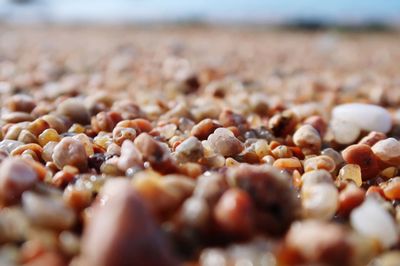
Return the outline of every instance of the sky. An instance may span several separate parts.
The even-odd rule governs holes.
[[[194,19],[212,22],[226,21],[239,22],[280,22],[292,19],[303,18],[323,19],[328,21],[361,22],[367,20],[400,22],[400,0],[278,0],[172,0],[50,0],[37,0],[31,5],[14,5],[8,0],[0,0],[0,17],[5,17],[12,20],[48,20],[66,22],[86,21],[91,22],[114,22],[147,21],[177,20]]]

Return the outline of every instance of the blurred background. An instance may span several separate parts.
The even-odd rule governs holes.
[[[0,0],[0,20],[7,22],[29,23],[36,22],[66,23],[71,24],[79,23],[114,24],[149,23],[194,23],[217,24],[253,24],[315,27],[338,26],[363,27],[367,26],[396,27],[400,26],[400,0],[329,0],[325,1],[313,0],[300,0],[296,1],[286,0],[277,1],[269,0],[239,0],[235,1],[225,0],[193,0],[189,1],[175,0],[99,0],[95,1],[87,0]]]

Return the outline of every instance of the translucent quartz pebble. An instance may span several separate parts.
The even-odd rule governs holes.
[[[351,212],[350,217],[350,221],[352,226],[357,232],[361,234],[378,240],[381,245],[385,248],[389,247],[396,243],[398,239],[398,231],[394,220],[390,214],[373,198],[369,198],[360,206]]]
[[[390,113],[385,109],[379,106],[369,104],[357,103],[353,103],[349,104],[345,104],[337,106],[333,109],[332,114],[333,119],[337,119],[348,122],[354,126],[355,125],[361,129],[367,131],[376,131],[386,133],[391,129],[392,125],[392,121]]]
[[[362,185],[362,181],[361,170],[360,166],[355,164],[347,164],[340,169],[339,174],[338,176],[339,180],[343,181],[348,180],[352,181],[359,187]]]

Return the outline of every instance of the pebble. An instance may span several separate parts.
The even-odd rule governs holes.
[[[70,229],[75,223],[77,218],[74,211],[65,205],[62,200],[49,197],[42,196],[31,192],[25,192],[22,196],[22,203],[24,211],[32,222],[37,225],[51,228],[61,230]]]
[[[334,138],[335,141],[340,144],[351,144],[355,142],[359,136],[361,132],[360,128],[355,124],[346,120],[341,120],[337,118],[336,118],[332,120],[331,119],[330,125]]]
[[[209,223],[211,216],[211,212],[207,202],[205,199],[198,197],[191,197],[186,200],[182,205],[180,215],[182,220],[188,225],[197,228],[202,228],[207,227],[207,223]]]
[[[396,166],[400,165],[400,142],[397,140],[393,138],[386,138],[388,139],[381,140],[376,143],[372,146],[372,150],[375,155],[382,161],[388,164]]]
[[[163,173],[168,173],[172,172],[176,170],[176,164],[171,155],[170,151],[167,146],[165,146],[160,142],[156,141],[152,136],[146,133],[141,133],[134,141],[135,145],[142,155],[144,160],[148,161],[154,169]]]
[[[289,177],[285,174],[280,172],[277,168],[267,165],[251,165],[243,163],[237,167],[230,167],[227,172],[228,182],[246,191],[250,196],[255,207],[255,213],[258,227],[265,232],[275,235],[282,234],[299,215],[300,203],[297,193],[292,186]]]
[[[362,189],[353,184],[347,184],[345,188],[341,191],[340,190],[339,199],[339,206],[338,213],[342,215],[347,216],[352,210],[358,206],[364,201],[365,195],[365,191]]]
[[[75,98],[70,98],[61,102],[57,107],[57,111],[58,113],[67,117],[71,119],[73,122],[85,125],[90,123],[90,115],[82,100]]]
[[[195,162],[199,159],[203,157],[203,147],[201,142],[196,137],[192,136],[191,136],[178,145],[175,151],[177,157],[180,162],[186,162],[190,161]]]
[[[364,201],[364,203],[352,211],[350,215],[350,222],[352,226],[356,231],[362,235],[376,239],[383,246],[381,247],[387,248],[395,244],[398,240],[398,230],[396,226],[395,222],[391,215],[373,198],[369,198]]]
[[[218,121],[207,118],[201,121],[197,124],[193,126],[193,127],[191,130],[191,135],[192,135],[196,137],[200,140],[204,140],[208,138],[208,136],[214,132],[217,128],[222,127],[222,126]]]
[[[359,141],[359,144],[365,144],[372,147],[373,145],[379,141],[386,139],[386,134],[379,132],[373,131]]]
[[[293,223],[285,239],[285,244],[292,252],[295,251],[304,259],[309,263],[292,263],[289,265],[350,265],[350,260],[353,256],[351,247],[349,242],[346,238],[347,233],[342,226],[335,224],[314,220],[307,220]]]
[[[304,171],[306,172],[314,170],[323,169],[329,171],[327,172],[332,172],[335,170],[336,166],[334,160],[330,157],[326,155],[321,155],[319,156],[311,157],[305,160],[304,163]]]
[[[164,239],[155,222],[146,208],[144,203],[131,186],[129,180],[125,179],[115,179],[107,182],[100,193],[98,204],[94,206],[93,214],[84,232],[82,243],[82,255],[85,265],[110,266],[136,265],[139,261],[141,265],[156,266],[167,266],[178,265],[169,253],[167,244]]]
[[[219,153],[224,156],[231,156],[239,154],[243,149],[244,148],[242,143],[238,140],[230,130],[225,128],[217,128],[214,132],[214,133],[208,136],[208,141],[215,152]]]
[[[250,197],[245,191],[238,189],[233,188],[226,191],[219,200],[215,207],[214,211],[214,215],[217,223],[223,231],[231,235],[243,237],[247,237],[252,233],[253,227],[252,207],[252,202]]]
[[[23,192],[32,188],[38,180],[38,175],[34,169],[22,159],[14,158],[7,158],[0,164],[0,196],[1,200],[5,203],[12,203],[20,199]]]
[[[356,164],[347,164],[341,168],[339,172],[338,179],[341,181],[351,181],[355,183],[358,187],[361,187],[362,183],[362,179],[361,170],[360,166]]]
[[[71,137],[64,137],[55,147],[53,151],[52,158],[57,167],[61,170],[64,166],[69,165],[74,166],[81,170],[85,170],[87,167],[87,163],[88,163],[86,151],[84,145],[79,141]]]
[[[344,160],[349,164],[356,164],[360,166],[363,180],[367,180],[372,178],[376,176],[379,172],[379,166],[378,161],[370,146],[363,144],[356,144],[347,147],[346,149],[342,151],[342,155]]]
[[[10,153],[16,148],[24,144],[25,143],[23,143],[19,141],[6,139],[0,142],[0,149],[8,152],[9,153]]]
[[[327,220],[331,219],[335,214],[338,208],[339,201],[338,200],[339,195],[337,190],[335,186],[331,184],[327,183],[321,183],[312,185],[303,186],[301,192],[302,201],[302,205],[305,217],[308,218]]]
[[[304,125],[297,129],[293,136],[293,141],[297,146],[301,148],[303,153],[306,155],[311,154],[315,154],[319,153],[321,146],[321,140],[320,136],[318,132],[315,128],[310,125]]]
[[[143,163],[142,156],[139,151],[135,146],[132,141],[128,140],[125,140],[122,145],[121,150],[121,155],[118,160],[117,165],[120,170],[125,172],[128,169],[132,167],[138,166],[142,166]]]
[[[327,171],[323,169],[318,169],[320,170],[313,170],[305,173],[301,176],[302,184],[303,188],[305,186],[311,186],[316,184],[323,183],[333,184],[333,180],[331,174]]]
[[[386,133],[391,129],[392,125],[392,121],[391,114],[385,109],[379,106],[369,104],[357,103],[350,103],[337,106],[332,110],[332,115],[333,119],[337,119],[348,122],[353,125],[357,125],[361,129],[367,131],[376,131]]]

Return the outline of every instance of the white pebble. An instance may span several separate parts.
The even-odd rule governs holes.
[[[381,159],[383,161],[390,164],[394,164],[395,165],[400,164],[400,142],[393,138],[389,138],[377,142],[377,143],[373,145],[372,149],[375,155]]]
[[[334,137],[335,141],[339,143],[340,144],[350,144],[355,142],[359,136],[361,131],[359,127],[352,122],[346,120],[338,119],[340,118],[335,118],[331,121],[330,126],[331,127]]]
[[[394,220],[388,212],[375,200],[375,199],[371,198],[366,200],[363,204],[352,211],[350,217],[350,221],[352,226],[356,231],[362,235],[373,238],[379,241],[381,245],[385,248],[389,247],[396,243],[398,239],[398,232]]]
[[[392,121],[390,113],[385,109],[379,106],[369,104],[357,103],[350,103],[337,106],[333,109],[332,114],[333,119],[337,119],[348,122],[354,125],[356,125],[361,129],[367,131],[376,131],[386,133],[391,129],[392,125]]]
[[[339,195],[337,190],[335,186],[331,184],[327,183],[320,183],[313,185],[303,186],[301,191],[302,203],[304,214],[307,218],[312,218],[316,219],[327,220],[333,217],[338,207],[338,199]]]

